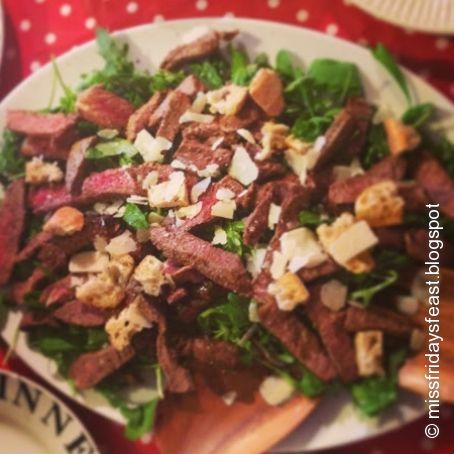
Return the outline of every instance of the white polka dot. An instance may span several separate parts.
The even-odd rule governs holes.
[[[364,38],[359,38],[357,42],[359,45],[367,47],[369,44],[368,40]]]
[[[26,31],[30,30],[31,26],[31,24],[30,20],[24,19],[26,20],[22,20],[19,25],[21,31]]]
[[[165,19],[163,15],[159,14],[158,14],[154,16],[153,22],[157,23],[165,21]]]
[[[197,10],[205,10],[207,8],[208,4],[207,0],[197,0],[195,5]]]
[[[71,14],[72,10],[72,9],[71,5],[67,4],[63,4],[60,8],[60,14],[65,17],[69,16]]]
[[[326,33],[330,35],[336,35],[338,32],[338,26],[335,24],[329,24],[326,28]]]
[[[51,45],[55,43],[56,39],[56,35],[53,33],[49,33],[47,34],[46,34],[44,39],[46,44]]]
[[[39,61],[34,61],[32,62],[31,62],[30,66],[30,70],[33,72],[39,69],[40,67],[41,66]]]
[[[85,26],[86,28],[91,30],[92,29],[96,26],[96,19],[92,17],[88,17],[85,22]]]
[[[45,2],[47,0],[35,0],[36,3],[41,4]]]
[[[132,14],[136,13],[138,10],[138,4],[135,2],[129,2],[126,7],[126,9],[127,13]]]
[[[268,2],[267,2],[269,7],[272,8],[277,8],[279,6],[280,2],[280,0],[268,0]]]
[[[445,50],[449,47],[450,43],[450,41],[446,38],[438,38],[437,40],[436,38],[435,45],[436,49],[441,51]]]
[[[307,10],[301,9],[297,11],[296,18],[299,22],[304,22],[308,20],[309,14]]]

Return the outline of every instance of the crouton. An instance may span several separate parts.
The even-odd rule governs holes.
[[[277,281],[271,283],[268,288],[269,293],[275,296],[279,309],[286,311],[291,311],[299,304],[305,303],[309,297],[309,292],[303,283],[295,273],[287,272],[280,277]]]
[[[355,210],[356,218],[364,220],[372,227],[382,227],[403,224],[404,202],[403,198],[398,195],[398,188],[395,182],[390,180],[375,184],[365,189],[358,197],[355,202]]]
[[[281,114],[284,108],[283,88],[281,80],[275,71],[267,68],[261,68],[256,74],[251,82],[249,89],[249,94],[257,105],[268,115],[273,117]]]
[[[417,131],[413,128],[404,124],[396,119],[390,118],[384,120],[384,125],[390,150],[392,155],[398,155],[417,148],[421,142],[421,138]]]
[[[58,236],[69,236],[83,229],[85,221],[84,214],[80,211],[71,207],[62,207],[57,210],[46,222],[43,227],[43,231]]]
[[[384,374],[383,364],[383,331],[363,331],[357,333],[354,340],[355,344],[356,361],[357,363],[359,375],[363,377],[368,377],[374,375],[380,375]]]

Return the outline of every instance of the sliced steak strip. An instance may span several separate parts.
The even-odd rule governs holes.
[[[364,174],[355,176],[344,180],[337,181],[330,185],[328,193],[328,199],[331,204],[350,204],[354,203],[356,199],[365,189],[374,184],[387,180],[399,181],[405,174],[407,166],[405,161],[401,158],[393,157],[389,157],[384,159],[375,165]]]
[[[76,106],[78,114],[84,119],[97,125],[102,128],[109,128],[121,130],[125,128],[131,115],[133,114],[134,108],[130,102],[123,98],[111,92],[104,89],[102,85],[94,85],[78,95]]]
[[[316,336],[303,323],[294,312],[285,312],[278,309],[274,301],[259,306],[259,317],[262,325],[276,337],[280,340],[285,347],[305,366],[309,369],[323,381],[328,381],[332,379],[336,376],[336,371],[333,365]]]
[[[319,265],[310,268],[306,267],[301,268],[297,273],[301,280],[305,282],[310,282],[322,277],[326,277],[338,271],[340,267],[329,257],[327,260]]]
[[[229,166],[233,153],[231,149],[220,147],[213,151],[210,146],[206,145],[194,140],[184,139],[174,155],[174,159],[179,161],[188,166],[191,166],[188,170],[193,170],[192,166],[195,167],[194,171],[200,171],[206,169],[208,165],[215,164],[219,166],[220,172],[224,172]]]
[[[330,310],[321,303],[319,293],[319,288],[312,292],[312,299],[307,306],[307,313],[310,319],[315,326],[328,353],[341,378],[345,382],[349,382],[353,381],[358,377],[358,373],[355,356],[355,352],[351,335],[344,329],[345,316],[345,312],[335,312]]]
[[[273,201],[273,190],[271,186],[269,186],[269,190],[265,192],[262,192],[260,199],[257,197],[255,208],[246,220],[243,235],[243,240],[246,245],[253,245],[257,244],[268,228],[268,218],[271,205]]]
[[[67,324],[85,327],[96,327],[103,326],[112,315],[112,311],[99,308],[81,302],[76,300],[72,300],[65,303],[53,312],[53,317]]]
[[[74,126],[76,119],[76,115],[67,115],[60,113],[40,113],[23,110],[8,110],[6,117],[6,128],[18,133],[24,134],[37,137],[58,137],[70,128]]]
[[[96,142],[96,137],[92,136],[80,140],[73,144],[70,150],[66,166],[65,183],[66,190],[71,194],[76,195],[80,194],[87,167],[87,163],[85,157],[86,151]]]
[[[321,150],[319,157],[315,166],[316,170],[320,169],[332,160],[339,161],[340,155],[347,147],[356,130],[357,123],[355,118],[347,109],[343,109],[335,118],[333,122],[325,133],[325,137],[326,141]]]
[[[30,190],[28,194],[28,205],[35,214],[45,213],[59,208],[66,205],[75,205],[76,200],[68,192],[64,184],[58,184],[60,185],[46,186],[41,186]]]
[[[404,244],[407,255],[409,256],[419,263],[424,264],[429,258],[429,253],[430,251],[429,246],[431,239],[429,236],[429,231],[424,229],[410,229],[404,233]],[[441,265],[449,268],[454,266],[454,245],[446,238],[442,237],[443,245],[443,249],[439,250],[440,255],[439,260]]]
[[[132,359],[135,353],[132,347],[128,347],[121,351],[117,351],[113,346],[108,346],[98,351],[85,353],[78,357],[71,365],[69,369],[68,375],[74,382],[76,388],[82,390],[91,388],[120,368],[131,359]]]
[[[195,338],[185,341],[182,347],[182,355],[189,358],[197,363],[208,366],[226,368],[231,369],[237,367],[240,363],[240,356],[238,348],[234,345],[223,341],[203,338]]]
[[[391,335],[399,337],[405,337],[410,335],[415,326],[411,319],[407,316],[402,315],[390,310],[375,308],[370,308],[364,309],[353,306],[349,306],[346,312],[345,327],[349,332],[353,332],[373,330],[379,330]]]
[[[203,282],[204,278],[200,273],[191,266],[181,266],[169,260],[164,263],[164,272],[172,281],[177,287],[185,284],[192,283],[197,284]]]
[[[186,220],[177,228],[180,230],[184,230],[188,231],[198,226],[207,224],[217,219],[211,212],[213,205],[219,201],[216,198],[216,193],[219,189],[223,188],[231,190],[235,194],[235,198],[239,196],[244,190],[243,186],[238,182],[229,176],[225,176],[223,179],[210,186],[204,194],[200,197],[199,201],[202,202],[202,207],[199,213],[191,219]]]
[[[141,130],[147,128],[149,120],[151,116],[156,110],[161,103],[164,97],[164,92],[160,91],[155,93],[154,93],[147,103],[146,103],[134,112],[129,118],[126,129],[126,136],[128,140],[133,141],[135,140],[136,136]]]
[[[43,305],[48,306],[55,304],[62,303],[71,300],[75,298],[75,294],[74,290],[71,286],[71,276],[67,276],[45,287],[40,296],[40,301]]]
[[[11,295],[14,302],[19,305],[24,303],[24,299],[27,294],[37,289],[44,280],[46,280],[46,273],[40,268],[35,268],[32,273],[25,281],[19,282],[15,282],[12,286],[11,291]]]
[[[165,107],[162,112],[162,118],[156,133],[156,137],[163,137],[172,142],[175,138],[180,128],[179,118],[189,109],[191,103],[190,98],[186,95],[176,89],[168,95],[164,102],[165,103]]]
[[[142,299],[139,306],[140,310],[146,319],[150,322],[158,324],[158,333],[156,347],[158,361],[163,370],[166,377],[166,385],[168,390],[173,393],[185,393],[194,389],[194,384],[189,371],[178,363],[178,358],[175,350],[169,345],[167,331],[167,322],[164,316],[155,305],[149,304],[146,300]]]
[[[436,159],[430,153],[424,152],[419,155],[416,160],[416,164],[413,173],[415,179],[425,190],[432,202],[440,204],[440,210],[450,218],[454,218],[454,182]]]
[[[414,211],[421,212],[426,209],[426,205],[429,201],[426,193],[422,186],[415,182],[398,182],[398,191],[400,196],[404,199],[405,205],[405,211],[408,212]]]
[[[349,162],[354,158],[360,155],[365,145],[372,118],[375,112],[375,108],[371,105],[363,98],[349,98],[346,105],[346,110],[355,118],[356,124],[356,130],[354,134],[350,139],[346,149],[346,161]]]
[[[184,265],[191,265],[202,274],[217,284],[223,287],[243,295],[249,295],[251,292],[251,283],[246,270],[238,255],[222,250],[199,238],[187,232],[179,231],[168,231],[163,228],[155,228],[150,230],[150,238],[153,244],[168,258]]]
[[[192,98],[199,92],[205,92],[207,89],[202,81],[192,74],[190,74],[175,88],[182,93]]]
[[[0,208],[0,285],[6,284],[10,278],[12,272],[19,246],[21,237],[23,231],[25,219],[25,185],[23,179],[19,179],[12,182],[7,189],[4,201]]]
[[[159,67],[169,70],[175,69],[193,61],[197,61],[210,56],[218,51],[221,39],[230,40],[238,33],[236,32],[225,33],[225,32],[210,31],[196,40],[187,44],[184,44],[177,47],[170,51]]]
[[[20,262],[28,259],[34,255],[45,243],[49,242],[53,235],[46,232],[41,231],[32,237],[22,250],[16,255],[16,262]]]

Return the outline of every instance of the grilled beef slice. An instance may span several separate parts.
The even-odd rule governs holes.
[[[391,335],[399,337],[406,337],[410,335],[415,326],[409,317],[387,309],[370,308],[364,309],[353,306],[349,306],[346,313],[345,323],[345,327],[349,332],[353,332],[373,330],[379,330]]]
[[[86,171],[87,163],[85,159],[85,153],[95,142],[96,138],[92,136],[80,140],[74,143],[70,150],[67,160],[65,178],[65,185],[67,192],[73,195],[77,195],[81,193],[82,186]]]
[[[23,178],[14,181],[8,186],[3,204],[0,208],[0,285],[6,284],[11,276],[15,260],[24,226],[25,218],[25,186]]]
[[[240,356],[238,348],[234,345],[220,340],[215,340],[203,338],[195,338],[184,341],[182,348],[182,355],[187,357],[199,364],[208,366],[232,369],[238,366],[240,362]]]
[[[365,189],[374,184],[387,180],[392,180],[397,181],[403,178],[406,171],[406,163],[402,158],[394,157],[388,157],[379,162],[366,172],[365,174],[359,175],[332,183],[329,188],[328,195],[328,202],[335,205],[342,204],[350,204],[354,203],[356,199]]]
[[[311,293],[312,298],[307,307],[307,312],[310,319],[315,326],[327,351],[330,358],[337,370],[341,379],[345,382],[353,381],[358,377],[358,373],[356,365],[355,352],[351,335],[344,329],[345,312],[335,312],[327,308],[320,300],[319,289]]]
[[[191,265],[199,272],[215,283],[223,287],[243,295],[249,295],[251,291],[251,283],[246,270],[238,255],[222,250],[199,238],[187,232],[181,231],[169,231],[164,228],[153,228],[150,232],[150,238],[153,244],[168,258],[183,265]]]
[[[424,188],[432,202],[440,204],[440,210],[450,218],[454,218],[454,181],[443,168],[436,158],[425,151],[416,157],[415,162],[415,167],[413,170],[413,175],[416,181]]]
[[[131,359],[132,359],[135,353],[132,347],[128,347],[121,351],[117,351],[114,347],[109,345],[98,351],[85,353],[78,357],[71,365],[69,369],[68,375],[74,382],[76,388],[82,390],[91,388],[120,368]]]
[[[6,128],[18,133],[36,137],[50,138],[51,137],[58,137],[74,126],[76,119],[76,115],[67,115],[60,113],[40,113],[23,110],[8,110],[6,117]]]
[[[315,334],[310,331],[294,312],[280,311],[273,300],[269,303],[261,304],[258,311],[261,324],[276,337],[280,340],[285,347],[303,364],[322,380],[327,382],[336,376],[336,371],[331,361],[327,355]]]
[[[76,300],[72,300],[64,303],[61,307],[57,308],[52,314],[54,318],[67,324],[85,327],[95,327],[104,326],[113,313],[112,311],[92,306]]]
[[[191,62],[203,59],[212,55],[218,51],[221,40],[231,40],[238,32],[224,32],[210,31],[196,40],[187,44],[180,45],[169,52],[159,67],[169,70],[173,70]]]
[[[87,89],[79,94],[76,103],[76,108],[79,115],[84,119],[95,124],[100,127],[121,130],[125,128],[131,115],[133,114],[134,108],[130,102],[123,98],[103,88],[103,86],[98,84]]]
[[[156,110],[161,103],[165,95],[163,91],[159,91],[154,93],[147,103],[146,103],[134,112],[129,118],[126,129],[126,136],[129,141],[134,141],[137,135],[141,130],[147,128],[149,120],[151,116]]]

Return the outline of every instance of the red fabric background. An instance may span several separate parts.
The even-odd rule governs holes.
[[[4,96],[19,82],[48,61],[51,55],[58,55],[93,37],[93,29],[96,24],[114,30],[155,21],[191,17],[231,15],[285,22],[315,29],[364,45],[373,45],[382,41],[398,58],[400,62],[425,78],[454,101],[454,38],[413,32],[392,26],[368,16],[345,0],[126,0],[4,0],[5,18],[5,43],[0,78],[0,97]],[[440,424],[441,436],[432,442],[424,437],[425,420],[421,420],[391,434],[366,442],[330,451],[334,454],[378,454],[403,452],[448,454],[454,452],[454,431],[448,429],[452,426],[454,407],[445,406]],[[99,444],[101,451],[109,454],[130,453],[158,453],[153,445],[141,442],[130,443],[122,437],[122,428],[73,403],[69,404],[85,423]],[[7,367],[40,380],[17,360],[12,360]],[[0,361],[5,348],[0,345]]]

